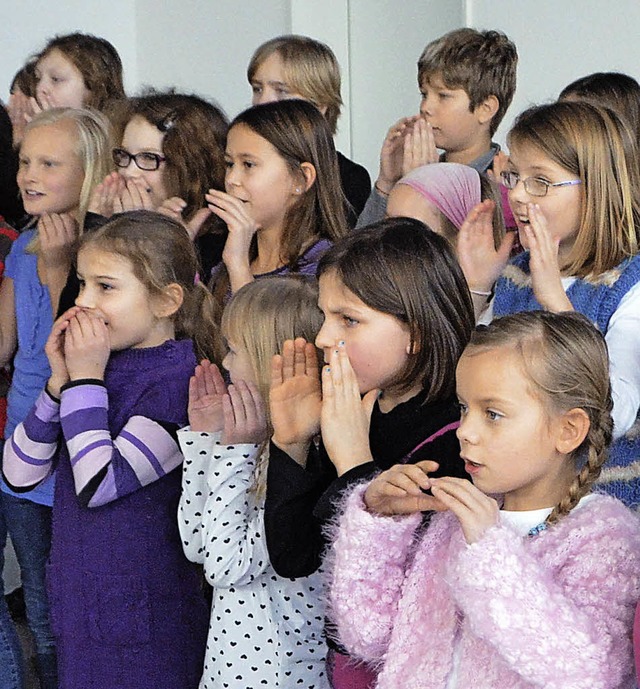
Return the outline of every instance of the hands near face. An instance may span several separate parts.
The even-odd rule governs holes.
[[[42,284],[48,284],[54,273],[60,273],[66,278],[70,270],[75,251],[75,244],[78,237],[78,224],[74,217],[69,214],[53,214],[45,213],[38,219],[38,234],[39,240],[38,263]]]
[[[48,384],[49,391],[55,397],[59,397],[61,387],[71,381],[85,379],[95,379],[102,380],[110,352],[110,342],[108,330],[103,317],[98,313],[84,310],[75,305],[56,320],[46,344],[45,349],[52,371]]]
[[[439,158],[432,129],[425,119],[418,115],[401,119],[392,126],[387,133],[381,150],[379,175],[375,185],[383,194],[389,194],[391,190],[398,180],[412,170],[423,165],[438,162]]]
[[[96,186],[91,198],[88,210],[108,218],[117,213],[134,210],[156,210],[150,187],[143,177],[125,178],[117,172],[111,172],[101,183]]]

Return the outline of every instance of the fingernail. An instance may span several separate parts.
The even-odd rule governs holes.
[[[338,346],[341,347],[343,347],[345,345],[345,341],[343,340],[342,340],[338,342]]]
[[[328,365],[326,368],[325,366],[325,370],[328,374],[331,370],[329,366]]]

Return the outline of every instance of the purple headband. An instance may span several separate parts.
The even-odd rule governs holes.
[[[479,173],[474,169],[466,165],[455,163],[433,163],[416,168],[399,180],[398,184],[405,184],[411,187],[437,208],[459,230],[471,209],[481,201],[481,189]]]

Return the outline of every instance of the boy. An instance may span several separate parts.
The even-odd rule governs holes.
[[[515,90],[518,55],[514,44],[503,33],[463,28],[448,33],[427,45],[418,62],[418,83],[422,97],[419,115],[403,118],[389,130],[382,147],[379,174],[366,206],[358,221],[357,227],[362,227],[384,217],[387,197],[397,181],[413,168],[432,162],[455,162],[469,165],[482,174],[492,168],[493,160],[501,148],[491,140],[512,100]],[[439,157],[436,148],[444,151]]]

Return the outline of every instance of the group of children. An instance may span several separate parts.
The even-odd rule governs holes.
[[[625,75],[593,75],[566,88],[558,101],[520,113],[508,137],[509,158],[491,141],[515,90],[517,52],[501,32],[459,29],[429,44],[418,61],[421,113],[396,122],[385,138],[374,188],[365,170],[334,150],[333,138],[341,105],[339,67],[329,47],[307,37],[281,36],[257,48],[247,71],[255,105],[229,122],[219,107],[191,94],[149,93],[124,101],[121,63],[109,42],[79,33],[56,38],[22,71],[10,104],[19,156],[17,182],[27,219],[8,256],[0,291],[0,364],[12,363],[0,495],[0,551],[9,532],[17,552],[42,689],[214,688],[533,687],[636,688],[632,632],[640,585],[640,444],[635,426],[640,404],[640,172],[638,152],[640,85]],[[0,688],[22,689],[25,664],[4,601],[0,601]]]

